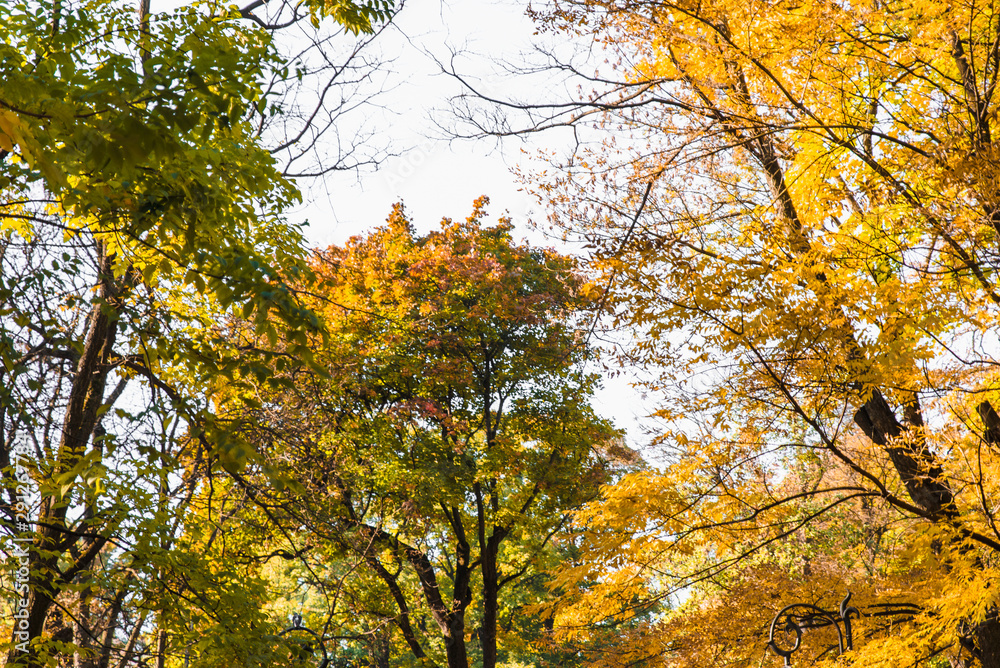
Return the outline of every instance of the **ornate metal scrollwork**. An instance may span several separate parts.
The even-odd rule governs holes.
[[[863,613],[849,604],[852,595],[849,591],[835,612],[825,610],[815,605],[804,603],[795,603],[785,607],[774,617],[770,625],[768,646],[779,656],[783,657],[785,666],[791,666],[791,657],[801,647],[803,631],[833,626],[837,634],[837,647],[839,655],[853,649],[852,617],[861,617]],[[864,614],[865,617],[902,617],[911,619],[920,612],[920,607],[912,604],[879,603],[869,606]],[[784,646],[775,638],[776,632],[783,636]]]
[[[832,625],[836,631],[838,639],[838,649],[840,654],[853,649],[853,640],[851,622],[851,616],[860,616],[858,609],[848,605],[852,595],[849,591],[836,612],[831,612],[814,605],[805,603],[795,603],[785,607],[774,617],[770,625],[768,646],[778,655],[783,658],[785,666],[791,666],[791,656],[801,647],[802,637],[805,630],[828,627]],[[784,635],[785,640],[794,639],[784,647],[775,639],[776,630]]]

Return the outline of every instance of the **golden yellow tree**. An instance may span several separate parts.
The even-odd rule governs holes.
[[[590,94],[571,105],[523,106],[533,130],[572,124],[582,140],[567,169],[543,184],[558,223],[589,236],[615,296],[619,323],[636,333],[630,359],[658,372],[649,387],[662,397],[663,435],[670,462],[663,474],[637,473],[606,492],[603,504],[591,508],[587,560],[566,572],[564,584],[576,586],[561,613],[565,640],[594,640],[593,616],[623,619],[651,600],[673,598],[674,608],[614,653],[617,661],[757,663],[769,614],[796,596],[833,605],[846,585],[865,588],[870,600],[900,597],[922,606],[922,614],[891,632],[876,633],[870,619],[854,656],[858,662],[903,665],[933,657],[1000,667],[997,580],[1000,533],[995,523],[1000,437],[996,324],[1000,309],[1000,158],[995,141],[997,77],[1000,73],[1000,7],[991,2],[692,1],[568,0],[536,14],[543,27],[593,38],[613,64],[592,75],[568,65],[564,70],[585,78]],[[645,191],[643,215],[631,220]]]

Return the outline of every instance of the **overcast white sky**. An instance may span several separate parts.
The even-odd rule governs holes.
[[[397,28],[381,36],[381,48],[392,61],[386,66],[394,71],[395,88],[380,98],[385,111],[369,110],[369,120],[384,139],[389,138],[401,154],[385,161],[377,171],[335,176],[308,192],[309,205],[300,214],[310,220],[310,236],[318,244],[339,242],[384,220],[394,202],[403,201],[420,228],[432,226],[443,216],[457,218],[467,215],[476,196],[491,196],[491,212],[500,213],[507,209],[520,225],[530,216],[538,217],[533,198],[521,190],[510,173],[510,166],[521,158],[521,143],[510,143],[497,151],[495,142],[447,142],[432,120],[432,114],[443,117],[450,96],[461,88],[453,79],[441,73],[433,58],[447,59],[453,50],[464,50],[463,70],[492,88],[501,84],[497,79],[490,83],[491,59],[501,60],[530,49],[533,26],[524,13],[525,3],[512,0],[407,0],[395,20]]]

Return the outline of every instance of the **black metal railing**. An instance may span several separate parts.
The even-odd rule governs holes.
[[[784,660],[784,666],[791,666],[792,655],[801,648],[804,631],[833,627],[836,633],[836,644],[825,648],[821,655],[836,649],[839,655],[853,649],[853,637],[852,618],[865,617],[898,617],[901,621],[914,618],[921,610],[914,604],[878,603],[867,607],[864,612],[849,604],[852,594],[848,592],[836,611],[829,611],[809,603],[793,603],[780,610],[771,622],[769,630],[768,647]]]

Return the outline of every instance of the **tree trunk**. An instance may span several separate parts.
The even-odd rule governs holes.
[[[483,668],[495,668],[497,660],[497,626],[500,570],[497,559],[500,545],[510,531],[502,527],[494,527],[492,532],[484,547],[482,557],[483,597],[483,622],[480,636],[482,645],[483,657]]]
[[[68,399],[53,475],[57,476],[73,469],[84,455],[100,418],[99,409],[103,405],[107,379],[111,369],[109,361],[117,332],[117,308],[121,286],[117,284],[112,273],[113,256],[107,255],[99,246],[101,290],[91,312],[83,350],[79,360]],[[79,572],[87,568],[98,552],[85,545],[81,555],[70,568],[71,577],[59,569],[60,556],[66,553],[67,506],[65,501],[53,493],[43,498],[39,514],[38,531],[33,552],[46,554],[45,558],[32,560],[32,588],[27,631],[31,640],[42,635],[50,608],[63,585]],[[7,655],[7,665],[28,668],[40,668],[41,664],[35,651],[22,652],[13,646]]]
[[[500,541],[494,540],[497,533],[493,533],[485,547],[482,557],[483,595],[483,620],[480,634],[483,656],[483,668],[495,668],[497,659],[497,642],[496,631],[497,625],[499,568],[497,562],[497,549]]]
[[[464,613],[454,615],[446,629],[444,629],[447,661],[448,668],[469,668],[467,650],[464,637],[465,633],[465,622]]]

